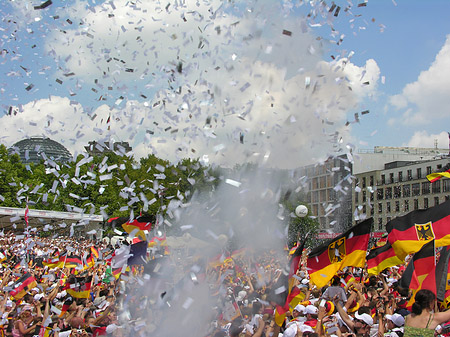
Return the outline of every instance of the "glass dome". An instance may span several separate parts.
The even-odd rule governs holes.
[[[18,153],[23,163],[40,163],[41,160],[50,159],[57,162],[66,162],[72,159],[72,155],[64,146],[57,142],[49,138],[43,137],[32,137],[25,139],[21,140],[16,143],[8,150],[10,154]]]

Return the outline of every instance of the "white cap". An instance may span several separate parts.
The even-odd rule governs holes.
[[[356,312],[355,314],[355,318],[364,322],[368,325],[371,326],[373,326],[373,318],[368,314],[364,313],[360,315]]]
[[[318,308],[316,306],[312,305],[307,305],[309,306],[306,306],[305,310],[305,314],[318,314]]]
[[[239,292],[237,298],[236,296],[236,301],[241,301],[246,297],[247,293],[246,291],[242,290],[240,291]]]
[[[303,324],[299,326],[299,330],[300,329],[302,333],[307,332],[314,332],[314,330],[309,325]]]
[[[405,321],[403,316],[399,314],[396,313],[392,315],[385,315],[386,319],[390,320],[391,321],[398,327],[400,327],[404,325]]]
[[[44,298],[44,294],[35,294],[34,296],[34,300],[37,301],[39,301],[43,296]]]
[[[306,310],[305,306],[304,306],[300,304],[299,304],[293,309],[296,311],[302,314],[304,314],[305,308]]]

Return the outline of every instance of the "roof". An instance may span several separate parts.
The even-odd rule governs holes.
[[[49,138],[37,136],[24,139],[17,142],[9,149],[9,153],[18,153],[23,163],[40,163],[41,160],[45,160],[50,159],[54,161],[64,162],[68,161],[72,159],[72,154],[61,144]]]

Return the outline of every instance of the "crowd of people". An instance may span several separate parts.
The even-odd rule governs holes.
[[[181,288],[180,282],[187,279],[192,287],[182,289],[186,294],[195,287],[205,286],[210,307],[200,306],[195,314],[206,323],[196,328],[195,337],[244,337],[345,336],[450,336],[450,329],[446,324],[450,319],[450,312],[438,307],[434,293],[425,289],[418,291],[411,300],[411,291],[397,286],[405,266],[392,267],[379,275],[368,275],[364,269],[347,268],[335,275],[327,286],[318,289],[310,280],[304,257],[288,291],[289,308],[283,310],[278,296],[287,289],[280,289],[280,279],[287,261],[287,254],[278,256],[272,251],[231,255],[217,263],[207,259],[197,259],[194,264],[185,265],[183,258],[158,247],[146,250],[144,257],[132,263],[119,263],[118,258],[130,262],[130,254],[123,254],[123,243],[112,244],[105,241],[65,237],[44,238],[7,233],[0,237],[1,282],[0,297],[0,336],[49,336],[62,337],[115,336],[167,336],[162,327],[181,325],[167,310],[178,300],[170,289]],[[195,296],[183,298],[183,308],[188,309]],[[187,331],[178,331],[178,335],[195,336]]]

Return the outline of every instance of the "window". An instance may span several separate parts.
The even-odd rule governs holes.
[[[378,213],[382,213],[382,203],[378,203]]]
[[[401,186],[394,186],[394,198],[400,198],[401,196]]]
[[[373,202],[374,200],[374,194],[372,191],[370,194],[370,201]]]
[[[417,179],[421,179],[422,177],[422,173],[421,168],[417,168]]]
[[[384,191],[381,187],[380,189],[377,189],[377,200],[383,200],[384,196]]]
[[[355,192],[355,204],[358,204],[359,202],[359,192]]]
[[[394,183],[394,173],[390,173],[389,180],[391,184]]]
[[[416,183],[412,184],[412,194],[413,196],[417,196],[420,195],[420,185],[419,183]]]
[[[373,216],[374,214],[374,207],[372,207],[374,206],[370,207],[370,215]]]
[[[382,230],[383,228],[382,218],[379,218],[378,221],[378,230]]]
[[[385,199],[392,199],[392,187],[387,187],[385,191]]]
[[[428,182],[423,182],[422,185],[422,194],[429,194],[430,192],[430,183]]]
[[[398,174],[398,181],[401,182],[403,181],[403,178],[402,171],[399,171]]]
[[[407,171],[407,180],[409,180],[407,181],[412,180],[412,170],[410,169],[408,170]]]
[[[363,193],[362,200],[364,202],[366,202],[366,190],[363,190],[363,191],[362,195]]]
[[[442,164],[438,164],[437,167],[437,171],[440,171],[442,168]]]
[[[434,197],[434,206],[435,206],[439,205],[439,197]]]
[[[370,182],[370,186],[374,186],[374,176],[370,176],[369,180]]]
[[[404,212],[409,212],[409,200],[405,200],[404,203]]]
[[[363,177],[362,180],[362,188],[365,188],[366,186],[366,177]]]
[[[386,181],[385,179],[385,175],[383,173],[381,176],[381,184],[384,185],[385,185]]]
[[[445,179],[444,181],[443,179],[443,183],[442,190],[444,192],[449,192],[450,190],[450,179]]]
[[[387,212],[390,213],[391,211],[391,206],[390,202],[387,202],[386,204]]]
[[[419,203],[418,199],[414,199],[414,210],[418,210],[419,208]]]
[[[428,198],[424,198],[424,208],[427,209],[429,207]]]
[[[432,169],[431,166],[427,166],[426,168],[427,174],[428,175],[432,173]]]
[[[441,181],[439,180],[437,181],[436,181],[431,184],[432,186],[432,192],[435,193],[440,193],[441,191]]]
[[[366,214],[366,205],[363,205],[362,213],[365,214]]]
[[[400,203],[401,202],[397,201],[395,203],[395,211],[398,212],[400,211]]]
[[[411,188],[410,184],[405,184],[407,185],[403,185],[403,197],[410,197],[411,193]]]

